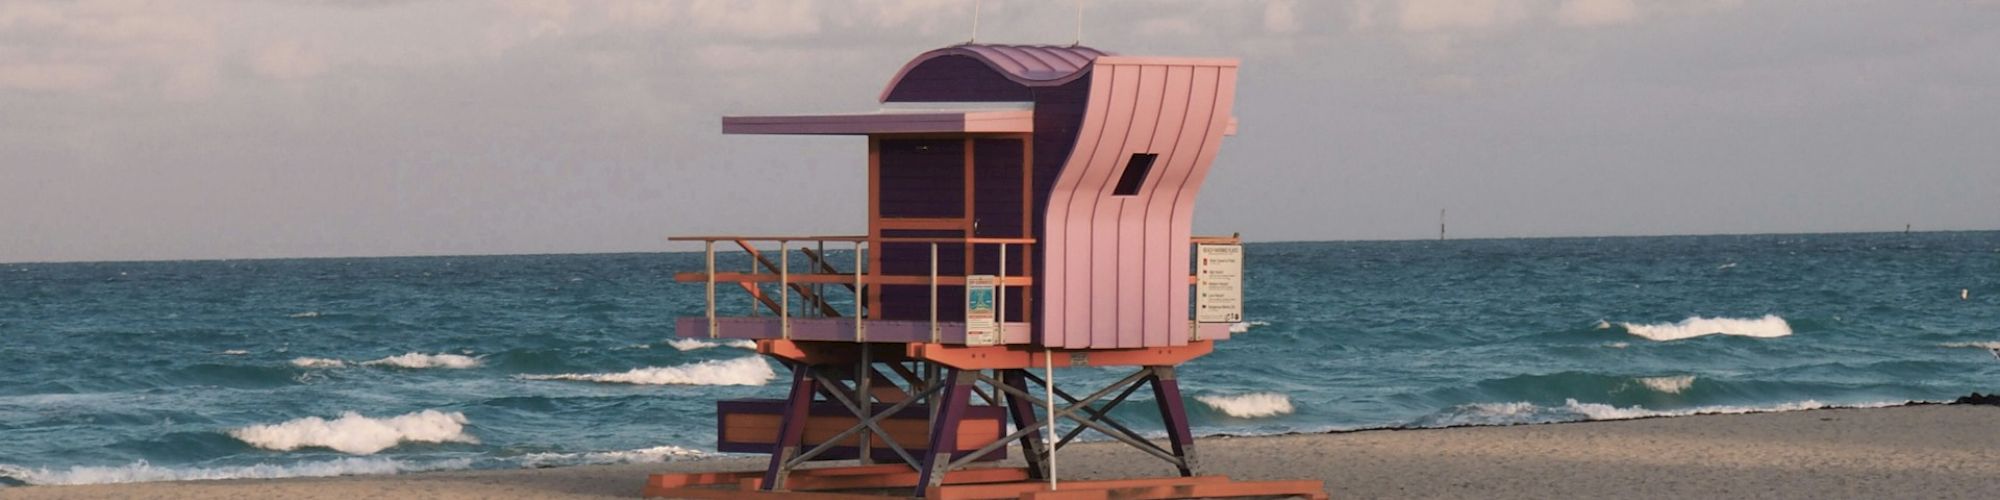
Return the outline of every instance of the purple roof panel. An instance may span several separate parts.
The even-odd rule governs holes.
[[[882,93],[881,100],[886,102],[889,96],[912,70],[931,60],[954,56],[970,57],[993,69],[1009,80],[1024,87],[1041,87],[1061,85],[1075,79],[1088,71],[1092,62],[1098,57],[1110,54],[1096,49],[1080,46],[965,44],[924,52],[911,60],[893,77]]]

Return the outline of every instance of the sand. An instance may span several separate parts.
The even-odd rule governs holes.
[[[1245,479],[1322,479],[1335,498],[2000,498],[2000,406],[1928,405],[1870,409],[1836,409],[1744,415],[1715,415],[1599,422],[1422,430],[1382,430],[1333,434],[1205,438],[1197,444],[1201,472]],[[751,457],[671,463],[526,470],[437,472],[391,476],[175,482],[110,485],[0,488],[0,498],[327,498],[636,498],[647,473],[662,471],[757,469],[762,462]],[[1058,463],[1062,476],[1080,479],[1169,475],[1172,471],[1162,462],[1115,444],[1093,443],[1065,449]]]

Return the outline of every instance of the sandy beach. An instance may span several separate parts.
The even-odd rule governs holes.
[[[1869,409],[1829,409],[1765,414],[1717,415],[1556,424],[1416,430],[1379,430],[1330,434],[1203,438],[1199,449],[1202,472],[1244,479],[1322,479],[1334,497],[1365,498],[1994,498],[2000,493],[2000,406],[1925,405]],[[747,457],[684,462],[526,470],[459,471],[388,476],[209,481],[0,489],[0,497],[13,499],[104,498],[633,498],[650,472],[758,469],[761,461]],[[1058,459],[1062,476],[1077,479],[1168,475],[1167,466],[1123,447],[1093,442],[1066,450]]]

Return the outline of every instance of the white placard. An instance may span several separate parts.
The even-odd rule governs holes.
[[[1243,257],[1241,245],[1197,245],[1196,321],[1204,323],[1234,323],[1242,321],[1242,263]]]
[[[1000,336],[998,331],[996,301],[998,278],[992,275],[973,275],[966,278],[966,337],[965,344],[969,346],[987,346],[999,344]]]

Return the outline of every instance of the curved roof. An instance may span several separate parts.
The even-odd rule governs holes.
[[[1053,86],[1068,83],[1087,71],[1092,61],[1099,57],[1113,54],[1085,46],[971,44],[962,44],[924,52],[914,58],[899,70],[881,94],[881,100],[886,101],[889,95],[910,71],[928,61],[948,56],[966,56],[978,60],[1012,81],[1027,87]]]

